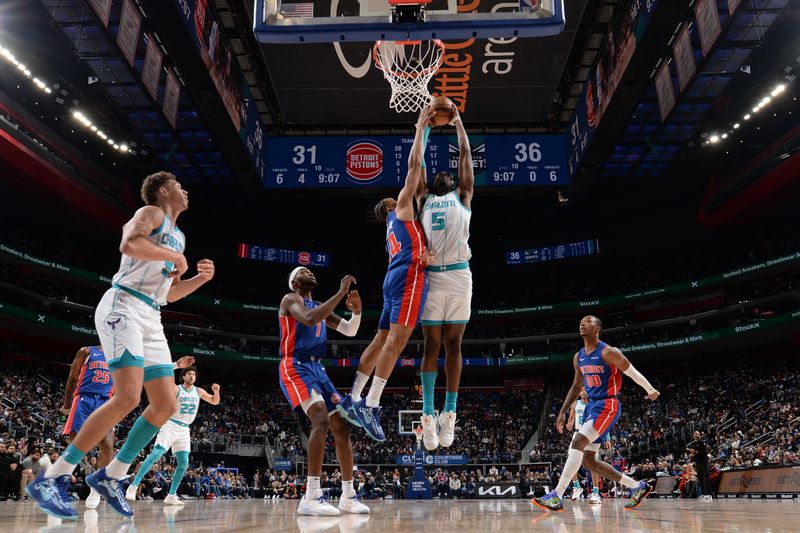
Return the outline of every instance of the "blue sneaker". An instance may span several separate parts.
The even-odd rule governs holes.
[[[33,500],[35,500],[42,510],[50,515],[61,519],[70,520],[77,520],[78,514],[72,505],[72,499],[69,494],[69,490],[71,483],[71,477],[68,473],[56,478],[46,478],[42,472],[33,482],[26,486],[26,490]]]
[[[337,411],[343,419],[357,427],[362,427],[358,420],[355,411],[355,403],[350,394],[346,394],[335,407]]]
[[[364,430],[370,438],[379,442],[385,441],[385,435],[380,422],[380,415],[381,407],[367,407],[365,398],[354,405],[353,412],[358,423]]]
[[[641,481],[638,486],[632,491],[630,499],[623,507],[627,510],[633,509],[639,506],[647,497],[653,490],[653,486],[645,482]]]
[[[534,498],[529,501],[533,504],[540,508],[548,511],[563,512],[563,504],[561,498],[557,495],[555,491],[552,491],[539,498]]]
[[[105,467],[86,477],[86,481],[89,486],[97,491],[111,506],[114,511],[126,518],[134,517],[134,512],[128,504],[126,500],[125,491],[131,480],[130,476],[122,480],[109,477],[106,473]]]

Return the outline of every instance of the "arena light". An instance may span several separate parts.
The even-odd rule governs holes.
[[[728,134],[726,133],[725,133],[721,135],[721,139],[726,139],[728,138]]]
[[[33,73],[23,62],[19,61],[9,49],[1,45],[0,46],[0,55],[15,66],[24,76],[28,78],[41,90],[48,94],[52,94],[52,89],[43,81],[33,74]]]
[[[759,106],[755,106],[752,110],[753,113],[758,113],[761,109],[761,107]]]
[[[750,120],[751,116],[750,114],[745,114],[743,118],[745,119],[743,120]]]
[[[719,142],[720,141],[720,137],[718,135],[714,134],[710,136],[709,141],[710,143],[715,144]]]
[[[735,123],[733,126],[734,129],[738,129],[740,126],[740,124],[739,123]]]
[[[129,150],[129,149],[128,145],[124,144],[120,144],[118,150],[124,152],[128,152]]]

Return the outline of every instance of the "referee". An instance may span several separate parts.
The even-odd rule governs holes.
[[[708,500],[712,499],[711,490],[711,485],[709,475],[708,448],[703,437],[699,431],[693,432],[693,441],[687,444],[687,450],[690,454],[690,458],[695,462],[698,479],[701,485],[703,499]]]

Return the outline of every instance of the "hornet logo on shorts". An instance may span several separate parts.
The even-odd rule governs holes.
[[[332,403],[335,405],[336,405],[340,403],[342,399],[340,395],[337,393],[333,393],[330,398]]]
[[[348,147],[346,157],[346,170],[348,175],[355,183],[362,184],[367,184],[373,181],[381,175],[383,171],[383,153],[381,145],[373,141],[363,140],[352,142]]]
[[[121,320],[121,317],[120,317],[115,320],[111,321],[107,321],[107,323],[111,328],[114,331],[117,325]]]

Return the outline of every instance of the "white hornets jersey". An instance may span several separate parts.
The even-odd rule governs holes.
[[[183,385],[179,385],[177,398],[178,404],[178,409],[170,419],[174,422],[178,422],[182,425],[187,426],[191,424],[195,419],[200,403],[200,399],[197,387],[193,386],[190,390],[186,390]]]
[[[112,281],[113,285],[122,287],[146,302],[154,302],[160,305],[165,305],[167,295],[172,283],[172,279],[169,274],[174,268],[174,263],[162,261],[148,261],[132,258],[123,254],[119,270],[114,276]],[[185,235],[165,216],[161,227],[153,231],[147,238],[156,245],[183,253],[185,246]]]
[[[471,257],[471,251],[468,244],[470,229],[471,211],[463,206],[457,195],[454,191],[442,196],[426,195],[424,206],[420,216],[428,244],[428,248],[436,257],[436,261],[431,266],[448,266],[468,262]]]

